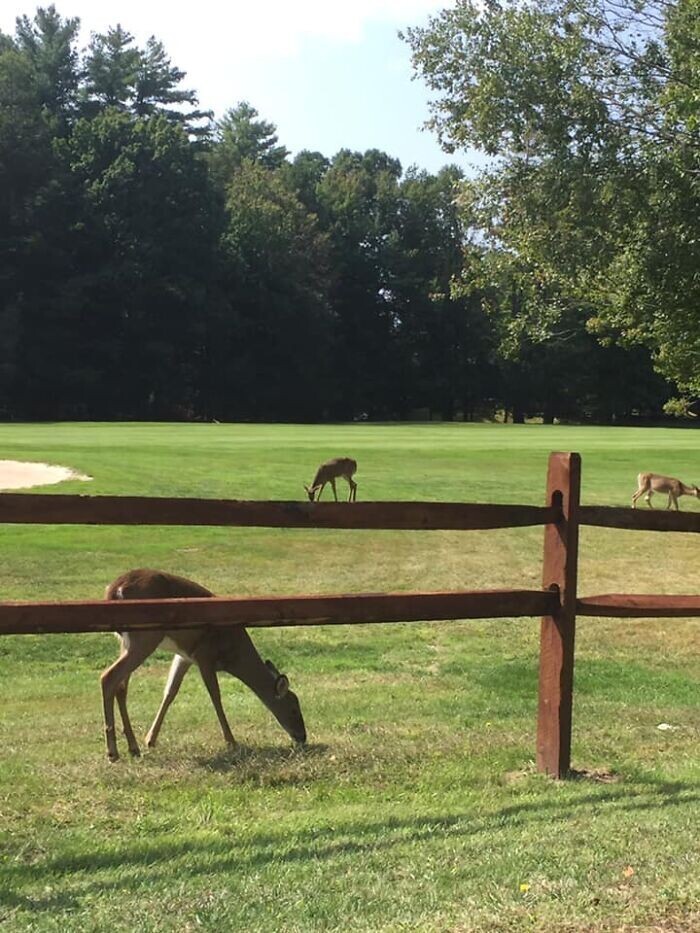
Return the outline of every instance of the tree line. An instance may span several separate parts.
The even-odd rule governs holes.
[[[474,66],[483,36],[473,34],[475,22],[528,10],[527,5],[474,7],[462,3],[410,37],[417,66],[444,92],[441,131],[447,146],[468,142],[507,157],[500,169],[474,181],[450,164],[437,173],[408,168],[384,151],[289,154],[272,125],[244,101],[214,122],[155,37],[140,48],[121,25],[92,36],[86,49],[78,50],[79,20],[63,18],[53,5],[17,19],[15,35],[0,35],[0,417],[29,419],[192,419],[298,421],[431,417],[473,419],[505,411],[516,421],[528,416],[609,421],[657,414],[670,395],[693,386],[686,369],[643,329],[630,337],[620,323],[631,301],[632,281],[610,241],[629,237],[631,222],[621,206],[607,207],[582,163],[584,140],[568,153],[540,127],[526,126],[518,140],[494,100],[478,100],[478,81],[465,107],[440,69],[449,67],[445,49],[461,49],[463,74]],[[632,176],[619,195],[632,214],[644,197]],[[608,232],[593,246],[595,211],[608,211]],[[600,297],[615,262],[612,304]],[[519,102],[504,83],[517,125]],[[536,101],[531,110],[546,124],[550,118]],[[606,165],[625,172],[609,153]],[[654,259],[645,254],[649,282]]]

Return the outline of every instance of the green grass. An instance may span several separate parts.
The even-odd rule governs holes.
[[[227,752],[204,690],[194,673],[186,681],[154,752],[110,766],[104,759],[98,677],[117,652],[112,636],[0,637],[0,926],[4,930],[343,930],[507,931],[696,930],[700,925],[699,623],[695,620],[582,620],[578,624],[573,763],[581,778],[557,784],[534,773],[538,635],[536,619],[259,631],[254,639],[289,675],[303,705],[311,744],[297,752],[255,698],[232,680],[223,680],[226,707],[240,746]],[[642,468],[700,480],[700,433],[692,430],[483,425],[373,425],[317,426],[59,424],[0,426],[2,457],[66,464],[95,478],[40,490],[67,493],[299,499],[317,464],[328,456],[351,455],[358,459],[359,498],[542,503],[549,450],[578,450],[583,456],[583,501],[627,506]],[[223,594],[330,592],[540,586],[542,529],[463,533],[0,526],[2,599],[98,598],[108,580],[132,566],[154,566],[190,576]],[[696,541],[692,536],[582,530],[580,592],[694,592]],[[131,718],[142,736],[158,704],[169,660],[161,652],[134,676],[130,693]],[[683,510],[700,508],[685,497]]]

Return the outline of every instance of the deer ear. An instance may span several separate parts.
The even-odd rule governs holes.
[[[277,677],[281,675],[279,671],[271,660],[265,660],[265,664],[267,668],[271,671],[271,673]]]
[[[289,690],[289,681],[286,675],[280,673],[275,683],[275,693],[278,699],[281,699],[286,696]]]

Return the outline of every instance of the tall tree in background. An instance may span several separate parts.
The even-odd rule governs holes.
[[[362,153],[340,150],[316,187],[321,213],[330,241],[332,278],[329,296],[335,317],[333,360],[336,383],[332,415],[336,418],[350,418],[365,413],[389,417],[399,402],[400,368],[395,337],[398,323],[391,298],[388,263],[389,237],[395,225],[401,167],[399,161],[375,149]]]
[[[329,359],[329,314],[327,302],[327,243],[316,222],[278,173],[246,159],[227,188],[227,227],[222,243],[227,304],[218,325],[214,345],[219,417],[269,420],[320,419],[328,415]]]
[[[200,136],[209,132],[208,122],[211,114],[197,109],[198,100],[194,91],[179,88],[186,73],[173,66],[162,44],[153,37],[148,40],[145,49],[136,48],[133,36],[118,24],[105,33],[92,35],[85,61],[85,78],[81,91],[84,113],[92,115],[107,107],[114,107],[144,117],[160,114],[173,123],[183,126],[190,135]]]
[[[185,130],[199,114],[193,111],[194,94],[175,89],[184,74],[170,66],[161,45],[152,39],[144,52],[131,48],[131,36],[118,27],[94,42],[82,63],[75,47],[78,20],[63,20],[53,6],[18,20],[16,38],[0,38],[0,321],[0,383],[5,411],[26,417],[191,416],[202,404],[207,301],[221,228],[220,213],[204,166]]]
[[[0,412],[5,415],[11,413],[13,388],[19,372],[18,344],[21,321],[21,298],[26,282],[37,278],[35,258],[41,236],[38,231],[41,193],[56,173],[56,164],[52,147],[52,120],[42,105],[43,91],[40,87],[32,61],[8,38],[0,35]]]
[[[325,219],[322,204],[319,195],[319,187],[332,162],[321,153],[302,149],[291,162],[284,164],[283,171],[289,186],[296,194],[309,211],[319,217],[321,224],[325,226]]]
[[[119,25],[102,34],[94,34],[91,38],[85,63],[85,79],[82,89],[87,114],[96,113],[108,107],[118,108],[126,111],[131,103],[140,61],[139,51],[133,44],[133,36]]]
[[[161,116],[143,120],[110,107],[92,120],[79,120],[71,137],[61,148],[65,185],[56,187],[46,209],[52,215],[68,218],[65,239],[52,238],[47,247],[42,276],[33,284],[28,282],[23,296],[23,330],[21,392],[25,409],[61,398],[66,412],[83,417],[163,417],[192,412],[196,405],[204,341],[208,283],[218,232],[214,224],[216,213],[205,170],[181,128]],[[70,341],[65,354],[55,350]]]
[[[54,5],[47,8],[39,7],[31,20],[26,15],[17,18],[15,42],[17,48],[31,68],[32,76],[31,82],[37,96],[38,106],[52,119],[55,132],[63,133],[77,111],[77,100],[80,75],[77,41],[79,22],[78,18],[62,19]]]
[[[410,168],[401,182],[396,232],[392,239],[394,254],[390,287],[400,324],[400,338],[410,377],[407,393],[411,409],[425,407],[450,420],[460,411],[465,418],[472,417],[483,399],[493,393],[494,384],[492,325],[485,314],[478,294],[456,294],[452,284],[462,271],[467,235],[466,219],[458,204],[457,194],[464,178],[457,167],[446,167],[436,175]]]
[[[76,48],[78,20],[63,20],[52,6],[46,9],[39,8],[32,21],[26,16],[18,18],[15,38],[0,35],[0,376],[1,408],[7,415],[22,411],[19,383],[23,378],[23,346],[28,340],[41,339],[41,335],[31,333],[31,322],[27,316],[28,294],[41,289],[41,301],[52,288],[52,277],[49,268],[58,257],[53,245],[66,242],[67,221],[62,211],[52,212],[53,194],[61,185],[62,164],[56,154],[55,143],[69,135],[77,113],[77,98],[80,74],[79,58]]]
[[[218,183],[223,187],[227,185],[245,162],[257,163],[268,169],[277,169],[284,163],[289,153],[285,147],[278,144],[278,139],[275,125],[260,118],[257,110],[247,102],[243,101],[227,111],[223,118],[216,123],[214,134],[214,144],[210,157],[211,170]]]
[[[541,283],[540,297],[554,289],[561,299],[558,304],[541,305],[533,317],[539,325],[574,304],[588,306],[589,327],[605,337],[648,346],[659,370],[691,393],[700,393],[700,330],[696,327],[700,285],[694,271],[700,258],[698,230],[700,173],[698,0],[553,0],[480,4],[461,0],[422,28],[407,32],[416,66],[436,93],[434,125],[447,149],[469,145],[501,158],[475,191],[485,238],[504,257],[514,257],[531,282]]]

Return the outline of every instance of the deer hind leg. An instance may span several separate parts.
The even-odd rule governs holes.
[[[184,678],[193,663],[181,655],[175,655],[172,662],[165,687],[162,701],[155,718],[146,736],[147,747],[154,748],[167,711],[177,694]]]
[[[669,497],[667,505],[667,509],[671,509],[671,503],[673,503],[675,510],[679,510],[678,499],[676,495],[671,491],[669,491]]]
[[[143,632],[137,638],[125,636],[123,643],[123,652],[115,663],[106,669],[101,676],[101,683],[107,754],[109,760],[116,761],[119,757],[116,741],[114,709],[115,698],[121,693],[119,700],[120,710],[131,752],[138,753],[138,746],[131,730],[131,742],[127,730],[127,722],[130,726],[126,704],[126,685],[130,676],[156,648],[162,639],[160,632]]]
[[[235,741],[226,717],[222,704],[220,690],[217,677],[215,664],[208,651],[204,649],[197,652],[196,661],[203,681],[206,687],[220,724],[225,742],[231,746],[235,745]]]
[[[649,508],[653,508],[652,501],[651,503],[651,498],[653,493],[650,489],[645,496],[645,501],[646,501]]]
[[[140,750],[132,728],[128,714],[127,705],[127,695],[129,680],[127,676],[118,687],[116,693],[116,698],[122,720],[124,735],[126,739],[129,751],[131,755],[136,757],[140,755]]]
[[[357,483],[348,476],[349,492],[348,501],[356,501],[356,497]]]

